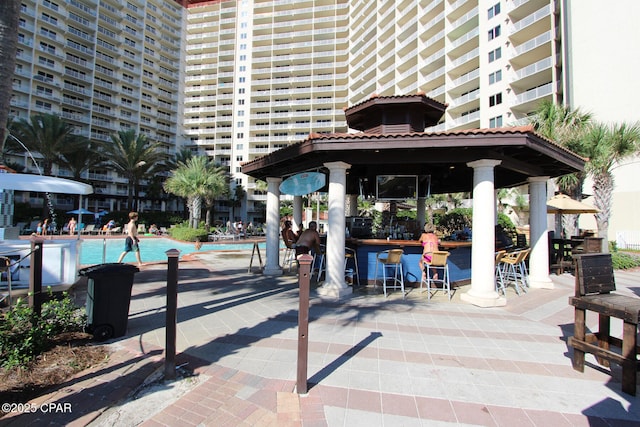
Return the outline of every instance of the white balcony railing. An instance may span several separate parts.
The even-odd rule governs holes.
[[[527,91],[521,94],[516,97],[516,104],[522,104],[551,94],[553,90],[553,83],[548,83]]]
[[[533,13],[534,14],[529,15],[522,19],[514,23],[511,28],[510,34],[517,32],[539,20],[545,17],[550,15],[551,11],[551,6],[547,5]]]

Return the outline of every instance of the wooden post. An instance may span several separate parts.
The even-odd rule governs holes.
[[[310,284],[310,271],[313,258],[311,255],[305,254],[298,257],[299,269],[299,313],[298,320],[299,326],[297,368],[297,384],[296,389],[298,394],[307,394],[307,377],[308,355],[308,334],[309,312]]]
[[[165,352],[165,360],[164,375],[165,379],[176,379],[176,361],[175,363],[176,351],[177,321],[177,294],[178,272],[178,259],[180,251],[176,249],[170,249],[165,252],[168,258],[167,269],[166,311],[166,316],[165,329],[166,333]]]
[[[44,240],[41,237],[31,238],[30,274],[29,289],[29,295],[28,299],[29,305],[35,314],[40,315],[41,311],[43,297],[42,294],[42,276],[43,254],[43,244]]]
[[[248,270],[248,273],[251,273],[252,266],[254,258],[254,255],[257,253],[258,258],[260,266],[260,272],[263,272],[264,269],[260,251],[258,244],[258,242],[254,242],[252,253]]]

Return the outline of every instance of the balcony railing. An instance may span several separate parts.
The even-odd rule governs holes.
[[[524,67],[520,69],[515,72],[515,77],[513,81],[522,79],[526,77],[534,74],[543,70],[548,69],[552,67],[552,57],[548,57],[528,66]]]
[[[516,97],[516,103],[521,104],[543,97],[552,93],[553,91],[553,83],[548,83],[527,91],[521,94]]]
[[[548,5],[538,10],[534,13],[514,23],[513,24],[511,29],[510,34],[513,34],[517,32],[539,20],[545,17],[550,15],[551,11],[551,7],[552,6]]]
[[[543,45],[547,43],[551,40],[551,32],[549,31],[542,34],[533,39],[526,42],[520,45],[515,47],[514,51],[516,56],[520,55],[526,52],[534,49],[539,46]]]

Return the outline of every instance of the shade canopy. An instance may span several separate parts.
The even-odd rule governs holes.
[[[91,185],[86,184],[75,181],[62,178],[53,177],[28,174],[12,173],[0,173],[0,190],[12,190],[57,193],[86,195],[94,193]]]
[[[555,214],[571,214],[594,213],[599,213],[598,209],[592,206],[569,197],[569,196],[562,194],[558,194],[547,201],[547,212]]]
[[[86,209],[82,208],[83,209],[77,209],[65,212],[68,214],[87,215],[94,215],[95,213]]]

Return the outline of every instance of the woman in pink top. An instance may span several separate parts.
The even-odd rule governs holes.
[[[438,250],[439,240],[435,232],[435,227],[431,224],[426,223],[424,227],[424,230],[419,239],[419,241],[423,247],[423,252],[421,257],[419,261],[419,266],[422,271],[424,277],[424,262],[430,262],[432,257],[432,253]],[[437,280],[437,273],[435,273],[433,279]]]

